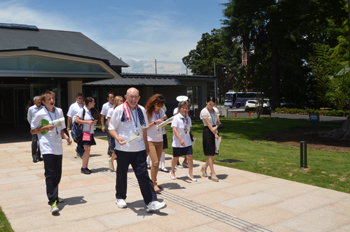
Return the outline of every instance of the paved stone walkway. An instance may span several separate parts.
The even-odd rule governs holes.
[[[187,169],[179,169],[176,173],[178,180],[171,180],[168,173],[159,172],[158,181],[165,191],[158,195],[159,201],[164,201],[169,205],[158,213],[146,213],[144,205],[135,176],[130,168],[128,191],[128,209],[119,209],[115,203],[115,173],[108,170],[107,142],[103,140],[97,140],[97,146],[93,146],[90,162],[90,167],[94,173],[90,175],[80,174],[81,160],[75,156],[74,146],[68,146],[64,143],[63,175],[60,186],[60,197],[65,199],[64,203],[59,204],[60,212],[56,217],[51,215],[46,196],[43,163],[32,163],[30,142],[0,143],[0,204],[15,231],[148,231],[285,231],[350,231],[350,195],[339,192],[263,175],[220,166],[215,166],[220,182],[216,183],[200,176],[200,166],[204,163],[194,160],[194,173],[199,182],[193,183],[186,179]],[[166,155],[166,166],[170,167],[171,156]]]

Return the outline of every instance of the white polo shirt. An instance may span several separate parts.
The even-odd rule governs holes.
[[[112,108],[114,107],[110,108],[109,107],[107,114],[107,118],[111,118],[113,114],[114,109]]]
[[[69,108],[67,115],[68,117],[72,118],[77,115],[81,108],[82,110],[83,106],[84,105],[82,105],[77,102],[76,102],[72,104],[71,105]]]
[[[185,147],[192,146],[192,142],[190,136],[190,127],[192,126],[191,122],[191,118],[187,115],[186,114],[186,118],[184,118],[179,112],[174,118],[172,122],[171,127],[177,127],[177,131],[182,139],[183,139],[185,143]],[[173,133],[172,146],[173,147],[179,147],[183,148],[178,138]],[[187,121],[187,133],[185,133],[185,121]],[[185,119],[186,119],[187,120],[182,120]]]
[[[162,142],[163,140],[163,132],[162,128],[158,128],[160,129],[158,130],[157,126],[153,126],[147,130],[147,139],[148,141],[157,142]],[[159,119],[163,119],[165,115],[165,114],[163,110],[164,109],[160,109],[158,114],[157,115],[154,111],[152,114],[152,117],[150,121],[153,122]],[[157,135],[158,133],[158,137]],[[160,133],[160,137],[159,135]]]
[[[84,106],[82,110],[81,108],[76,116],[80,117],[80,119],[83,119],[83,112],[85,108],[85,112],[84,121],[91,121],[91,120],[93,121],[94,119],[89,110]],[[89,131],[90,128],[90,132],[92,135],[94,132],[94,127],[95,129],[94,125],[91,125],[91,128],[90,125],[91,124],[83,124],[83,131]]]
[[[208,118],[210,123],[215,125],[217,125],[219,114],[219,110],[215,107],[213,107],[214,113],[209,112],[207,108],[208,107],[206,107],[202,109],[200,113],[200,119],[202,119],[204,126],[208,126],[207,125],[204,120],[206,118]]]
[[[100,114],[105,116],[105,119],[107,119],[107,114],[109,109],[114,107],[113,106],[109,101],[107,102],[104,104],[103,103],[102,109],[100,113]]]
[[[27,116],[27,120],[29,123],[30,125],[32,120],[33,119],[37,112],[38,112],[45,106],[40,105],[38,108],[36,105],[34,105],[30,107],[29,106]]]
[[[56,127],[52,130],[47,132],[47,134],[43,135],[40,132],[38,135],[39,142],[41,154],[43,155],[48,154],[61,155],[63,154],[62,143],[61,130],[65,129],[65,127]],[[42,121],[44,119],[45,119],[50,122],[50,121],[64,117],[62,109],[55,107],[55,112],[53,113],[49,111],[44,107],[39,111],[37,113],[32,120],[31,125],[31,129],[36,129],[41,127]],[[55,138],[57,133],[59,134],[59,138]]]
[[[115,130],[120,138],[127,139],[131,136],[135,134],[135,124],[134,120],[127,122],[128,121],[120,122],[123,115],[123,104],[116,107],[111,118],[108,130]],[[137,124],[138,132],[140,133],[139,137],[121,146],[116,140],[115,143],[115,149],[118,150],[128,152],[137,152],[145,150],[145,146],[143,138],[143,129],[148,128],[149,125],[145,108],[139,105],[138,106],[142,111],[145,121],[146,126],[141,127],[140,121],[138,116]],[[137,113],[136,107],[133,112],[134,118]]]

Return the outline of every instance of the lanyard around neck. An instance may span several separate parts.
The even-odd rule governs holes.
[[[161,117],[160,116],[160,112],[159,110],[158,115],[154,110],[155,116],[156,114],[156,119],[160,119]]]
[[[50,113],[50,112],[46,107],[45,105],[45,108],[48,113],[50,117],[51,121],[53,121],[53,119]],[[57,119],[56,115],[56,111],[54,107],[55,120],[56,119]],[[56,126],[55,128],[56,130],[56,134],[58,134],[58,130]]]
[[[213,108],[214,113],[212,114],[208,108],[209,107],[206,107],[211,116],[212,120],[212,124],[214,128],[216,124],[215,125],[214,118],[215,114],[215,110]]]
[[[130,106],[128,106],[130,110],[130,112],[132,116],[136,129],[137,129],[138,125],[137,126],[138,122],[137,123],[138,119],[137,107],[135,107],[135,118],[134,117],[132,109],[131,110]],[[136,118],[136,120],[134,119]]]

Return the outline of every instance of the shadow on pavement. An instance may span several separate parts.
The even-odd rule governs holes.
[[[84,204],[88,202],[85,200],[84,201],[84,196],[76,196],[78,197],[74,197],[66,198],[65,197],[64,202],[57,204],[57,207],[61,210],[63,210],[66,205],[75,205]],[[59,216],[59,212],[58,214],[54,214],[57,216]]]
[[[168,214],[160,211],[155,211],[148,213],[146,211],[146,206],[143,200],[139,200],[134,202],[128,203],[127,202],[127,207],[134,211],[137,215],[138,216],[152,216],[152,214],[156,214],[162,216],[168,216]],[[163,201],[159,200],[157,201],[161,202]]]

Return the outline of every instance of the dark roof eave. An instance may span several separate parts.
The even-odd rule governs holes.
[[[65,55],[76,57],[84,58],[88,59],[99,60],[103,62],[109,66],[111,66],[109,60],[93,57],[79,55],[67,53],[60,52],[54,51],[49,50],[41,49],[38,47],[28,47],[28,48],[10,49],[8,49],[0,50],[0,52],[7,52],[24,51],[30,51],[32,50],[45,52],[52,53],[56,54]],[[129,67],[128,65],[124,66],[113,65],[113,66],[118,67]]]
[[[191,80],[189,79],[196,80],[214,80],[218,78],[216,76],[198,75],[184,75],[166,74],[148,74],[130,73],[122,73],[120,74],[122,77],[133,78],[140,78],[163,79],[184,79]]]

